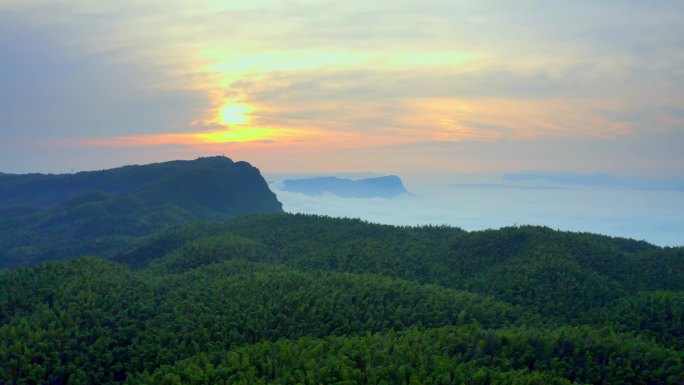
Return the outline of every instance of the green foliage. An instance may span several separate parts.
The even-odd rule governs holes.
[[[140,244],[144,237],[166,227],[198,220],[222,220],[249,213],[282,212],[282,207],[257,170],[245,162],[233,162],[227,158],[216,157],[139,166],[130,166],[109,170],[63,175],[7,175],[0,179],[0,251],[0,269],[31,265],[44,260],[61,259],[87,254],[110,257],[123,253]]]
[[[615,305],[604,308],[597,314],[588,315],[587,318],[594,316],[597,323],[605,323],[613,325],[616,330],[635,332],[653,338],[662,344],[680,350],[684,350],[684,291],[654,291],[652,292],[642,292],[634,296],[620,299]]]
[[[371,384],[568,384],[575,383],[598,384],[672,384],[684,381],[684,368],[681,354],[635,337],[589,328],[565,327],[551,330],[537,329],[514,329],[484,330],[474,326],[449,327],[434,329],[410,329],[401,333],[389,332],[371,335],[347,337],[330,337],[323,339],[304,338],[260,343],[229,351],[201,353],[191,358],[146,374],[132,376],[127,383],[160,384]]]
[[[102,250],[116,250],[116,262],[90,257],[38,264],[34,267],[0,272],[0,384],[576,384],[673,384],[683,382],[684,252],[681,248],[658,248],[644,243],[592,235],[561,232],[539,227],[519,227],[468,233],[451,227],[399,227],[375,225],[357,220],[298,215],[275,214],[243,217],[221,223],[195,222],[142,237],[120,249],[105,245]],[[87,212],[114,216],[150,206],[131,195],[119,195],[121,206],[112,203],[107,192],[77,197],[55,210],[73,223],[83,220]],[[15,207],[4,223],[16,223],[36,215],[35,209]],[[81,246],[69,239],[56,239],[55,250],[74,250]],[[98,222],[83,222],[83,240],[98,232]],[[29,241],[23,247],[45,248]]]
[[[57,381],[75,370],[91,373],[97,368],[98,382],[114,383],[125,374],[151,370],[203,351],[214,351],[261,341],[297,337],[306,335],[320,337],[402,329],[417,325],[428,327],[476,322],[488,326],[501,326],[533,319],[522,310],[479,295],[372,275],[356,275],[321,271],[306,272],[237,260],[211,265],[179,274],[158,275],[158,271],[131,272],[119,265],[91,258],[35,266],[31,269],[4,273],[0,283],[6,295],[0,305],[2,320],[0,337],[9,343],[0,350],[0,361],[10,363],[0,373],[10,380],[38,368],[43,370],[42,381]]]
[[[201,266],[226,260],[239,259],[243,259],[253,261],[261,260],[268,252],[265,246],[261,243],[257,241],[242,237],[229,235],[204,238],[184,244],[161,261],[153,261],[151,269],[156,270],[161,270],[167,272],[177,272],[184,271]]]
[[[177,259],[179,254],[184,255],[213,254],[217,258],[231,258],[215,251],[222,236],[230,244],[238,237],[244,241],[253,240],[256,252],[244,257],[256,261],[282,264],[299,269],[318,269],[356,273],[372,273],[491,295],[503,301],[532,308],[543,316],[563,322],[576,320],[583,314],[605,306],[620,298],[645,290],[684,290],[684,252],[680,249],[657,248],[644,243],[588,234],[560,232],[540,227],[520,227],[469,233],[451,227],[400,227],[377,225],[357,220],[339,219],[318,216],[277,214],[242,217],[225,224],[205,225],[203,235],[193,226],[176,228],[152,241],[148,245],[170,245],[169,239],[184,239],[183,243],[152,254],[147,246],[120,256],[118,260],[140,267],[162,257]],[[198,264],[203,259],[192,257]]]

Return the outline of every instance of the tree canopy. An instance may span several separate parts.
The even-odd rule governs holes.
[[[197,222],[161,230],[115,253],[112,261],[92,256],[41,263],[31,267],[0,272],[0,384],[577,384],[678,384],[684,380],[684,249],[660,248],[641,242],[595,235],[561,232],[542,227],[515,227],[471,233],[445,226],[401,227],[377,225],[357,220],[285,214],[243,216],[223,223]]]

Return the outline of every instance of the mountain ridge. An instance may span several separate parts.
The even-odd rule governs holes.
[[[58,259],[87,254],[109,257],[116,254],[115,250],[129,246],[137,240],[168,226],[199,220],[223,221],[237,216],[255,213],[282,213],[282,206],[257,169],[246,162],[236,162],[224,157],[212,157],[186,161],[175,161],[122,167],[105,170],[56,175],[36,174],[5,176],[0,179],[0,227],[9,229],[0,234],[0,267],[26,266],[45,259]]]
[[[227,157],[217,156],[215,157],[203,157],[192,160],[178,160],[140,165],[129,165],[108,169],[62,174],[43,174],[39,173],[21,174],[0,174],[0,206],[7,206],[25,204],[40,207],[48,207],[62,202],[74,195],[90,190],[100,190],[114,194],[131,193],[154,180],[159,181],[164,179],[178,177],[180,173],[193,172],[202,169],[221,169],[228,171],[232,169],[250,173],[259,173],[258,169],[243,161],[234,162]]]

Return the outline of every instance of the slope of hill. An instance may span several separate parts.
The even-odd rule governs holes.
[[[64,176],[0,175],[0,252],[6,266],[28,265],[45,260],[69,258],[0,272],[0,383],[7,384],[437,384],[676,384],[684,382],[684,248],[662,248],[638,241],[531,226],[472,232],[446,226],[402,227],[372,224],[360,220],[286,214],[255,168],[223,158],[205,158],[190,162],[173,162]],[[112,259],[79,256],[88,253]]]
[[[407,192],[400,178],[395,175],[388,176],[355,180],[333,177],[322,177],[302,179],[284,180],[282,189],[285,191],[295,192],[314,196],[328,193],[346,198],[393,198]]]
[[[625,295],[632,295],[643,289],[656,290],[684,290],[684,248],[660,248],[644,242],[597,235],[556,231],[543,227],[525,226],[473,232],[445,226],[401,227],[372,224],[358,220],[306,215],[275,214],[243,217],[224,224],[189,225],[161,233],[139,248],[117,256],[116,260],[135,267],[165,265],[170,269],[193,267],[226,259],[243,258],[254,261],[282,264],[300,269],[320,269],[354,273],[372,273],[488,294],[509,302],[534,308],[544,316],[571,319],[598,306],[603,306]]]
[[[166,229],[142,242],[135,250],[117,255],[125,264],[93,258],[57,261],[0,273],[0,383],[99,384],[333,384],[675,384],[684,381],[684,353],[682,347],[684,304],[684,248],[658,248],[647,243],[595,235],[561,232],[541,227],[519,227],[470,233],[452,227],[396,227],[371,224],[357,220],[286,214],[265,214],[238,218],[222,223],[195,223]]]
[[[148,204],[161,205],[171,204],[194,209],[217,211],[223,214],[233,215],[256,212],[267,212],[280,211],[281,207],[256,168],[245,162],[236,162],[224,157],[209,157],[188,161],[174,161],[154,164],[128,166],[106,170],[59,175],[28,174],[24,175],[4,175],[0,180],[0,207],[23,205],[35,207],[49,207],[64,203],[71,198],[93,191],[99,191],[114,195],[131,194]]]
[[[4,230],[0,235],[0,267],[24,266],[43,260],[70,257],[86,253],[110,256],[144,236],[170,225],[197,220],[223,220],[237,216],[252,213],[282,212],[282,207],[257,169],[245,162],[234,162],[224,156],[186,161],[177,161],[139,166],[128,166],[109,170],[63,175],[3,175],[0,179],[0,227]]]

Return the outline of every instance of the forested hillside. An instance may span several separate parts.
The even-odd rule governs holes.
[[[0,178],[0,269],[28,265],[44,260],[61,259],[87,254],[109,257],[135,246],[142,238],[168,226],[199,220],[223,220],[237,216],[252,213],[282,212],[282,207],[257,169],[245,162],[234,162],[224,156],[186,161],[177,161],[139,166],[129,166],[108,170],[61,175],[44,175],[40,174],[14,175],[2,174]]]
[[[357,220],[285,214],[247,216],[220,223],[198,222],[162,230],[132,249],[117,253],[113,262],[90,256],[0,272],[0,384],[563,384],[681,384],[684,379],[684,248],[659,248],[643,242],[586,234],[561,232],[541,227],[516,227],[477,232],[448,227],[396,227],[371,224]]]

